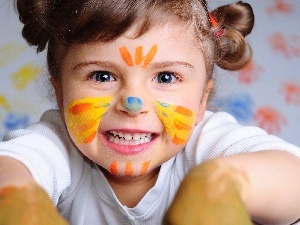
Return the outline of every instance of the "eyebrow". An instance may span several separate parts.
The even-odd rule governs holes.
[[[194,69],[194,66],[191,64],[184,61],[165,61],[161,62],[153,62],[148,65],[148,67],[158,69],[162,69],[167,67],[176,66],[183,66],[192,69]],[[73,68],[73,70],[77,70],[91,65],[95,65],[104,67],[109,68],[115,68],[117,67],[115,64],[108,61],[100,61],[94,60],[96,61],[87,61],[76,64]]]
[[[115,64],[108,61],[100,61],[94,60],[96,61],[87,61],[76,64],[73,68],[73,70],[77,70],[82,68],[85,67],[92,65],[103,66],[101,67],[112,68],[116,68],[117,66]]]
[[[161,62],[152,62],[148,67],[161,69],[167,67],[176,66],[180,65],[178,66],[182,66],[192,69],[194,69],[194,66],[191,64],[184,61],[165,61]]]

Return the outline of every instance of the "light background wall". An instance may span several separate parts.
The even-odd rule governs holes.
[[[252,63],[242,71],[233,73],[218,69],[216,71],[216,94],[213,100],[213,105],[234,115],[241,123],[259,126],[271,133],[299,146],[300,146],[300,0],[246,0],[253,6],[256,18],[254,30],[247,39],[253,47],[254,55]],[[1,0],[0,5],[0,113],[0,138],[10,130],[23,127],[38,120],[44,110],[55,107],[55,103],[49,97],[47,79],[47,72],[45,68],[45,53],[36,55],[35,48],[28,46],[21,36],[21,26],[13,6],[13,0]],[[214,9],[216,6],[234,2],[227,0],[208,0],[210,9]]]

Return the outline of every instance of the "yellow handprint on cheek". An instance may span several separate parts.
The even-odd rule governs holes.
[[[108,110],[109,108],[112,97],[96,97],[94,98],[85,98],[77,100],[71,102],[67,109],[66,123],[70,133],[72,135],[76,138],[76,143],[84,143],[86,144],[92,141],[95,137],[100,123],[102,118]]]
[[[166,103],[156,102],[154,102],[155,105],[157,109],[158,115],[166,130],[166,131],[172,138],[173,143],[178,145],[186,143],[192,131],[195,121],[195,113],[192,111],[184,107],[180,106],[171,105]]]

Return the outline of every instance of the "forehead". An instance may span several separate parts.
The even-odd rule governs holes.
[[[141,36],[137,36],[136,33],[138,29],[138,24],[134,25],[126,32],[114,41],[108,42],[92,42],[81,44],[74,44],[68,49],[67,58],[74,58],[71,60],[79,60],[83,58],[95,57],[106,58],[110,57],[115,58],[116,51],[117,53],[120,47],[124,46],[133,53],[138,46],[142,46],[147,51],[155,45],[158,47],[157,55],[156,57],[172,58],[177,57],[186,58],[190,57],[197,58],[202,57],[202,44],[196,36],[193,27],[185,23],[177,21],[169,21],[162,24],[158,24],[154,26]]]

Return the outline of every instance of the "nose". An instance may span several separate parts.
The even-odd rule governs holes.
[[[119,112],[125,113],[131,116],[133,116],[146,112],[145,105],[142,100],[141,98],[134,96],[127,96],[119,101],[117,104],[117,108]]]
[[[130,97],[132,96],[125,98],[122,104],[123,104],[123,106],[127,111],[132,112],[137,112],[141,110],[143,105],[143,103],[141,99],[137,97]]]

